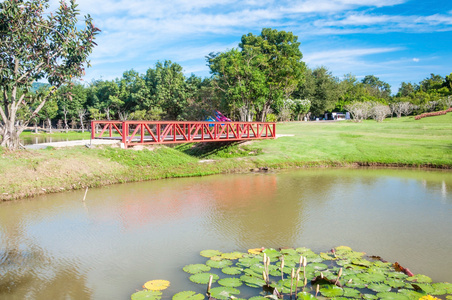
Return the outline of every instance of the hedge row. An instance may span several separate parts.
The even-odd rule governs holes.
[[[449,109],[442,111],[432,112],[428,113],[424,113],[420,115],[416,116],[415,115],[415,120],[418,120],[425,117],[436,116],[440,115],[444,115],[449,112],[452,112],[452,108],[449,108]]]

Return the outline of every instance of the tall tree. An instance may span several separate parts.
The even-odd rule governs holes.
[[[389,84],[381,80],[377,77],[373,75],[366,75],[362,81],[362,82],[368,91],[371,96],[376,98],[388,100],[391,94],[391,88]]]
[[[27,1],[5,0],[0,3],[0,90],[3,96],[3,104],[0,108],[0,116],[2,120],[0,124],[0,145],[15,149],[19,147],[19,135],[32,119],[42,108],[58,87],[76,77],[84,75],[85,64],[89,66],[88,57],[95,45],[94,38],[99,29],[94,26],[90,16],[85,17],[86,28],[80,30],[77,24],[77,6],[73,0],[68,4],[63,0],[55,13],[48,14],[48,0],[31,0]],[[51,86],[48,94],[39,100],[39,105],[34,109],[29,118],[18,124],[17,113],[23,107],[31,107],[33,99],[26,97],[26,91],[30,90],[32,83],[41,79],[46,79]]]

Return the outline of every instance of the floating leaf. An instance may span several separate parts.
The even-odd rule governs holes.
[[[262,272],[258,272],[260,273],[254,271],[250,269],[245,269],[244,272],[246,275],[254,277],[261,278],[262,276]]]
[[[344,292],[343,289],[338,287],[334,285],[328,285],[328,286],[321,288],[320,289],[320,293],[324,296],[330,298],[340,296],[342,296]]]
[[[237,267],[227,267],[222,269],[222,272],[229,275],[240,275],[242,273],[242,269]]]
[[[242,267],[249,267],[255,264],[259,264],[261,260],[262,259],[254,258],[256,257],[251,258],[249,257],[247,258],[240,258],[238,263],[235,265]]]
[[[262,248],[255,248],[253,249],[248,249],[248,253],[253,254],[257,254],[257,255],[261,253],[262,252]]]
[[[233,260],[241,258],[244,256],[244,253],[238,252],[234,252],[230,253],[225,253],[221,254],[221,257],[225,259]]]
[[[145,288],[149,290],[158,291],[163,290],[169,287],[170,283],[169,281],[165,280],[152,280],[147,282],[142,286]]]
[[[336,252],[344,252],[344,251],[346,252],[351,251],[349,252],[353,251],[352,248],[351,248],[347,246],[337,246],[339,247],[335,247]]]
[[[271,248],[267,248],[262,251],[264,253],[269,257],[274,260],[276,258],[280,256],[281,254],[280,252],[276,250]]]
[[[420,290],[419,289],[428,294],[434,292],[434,288],[429,284],[421,283],[412,283],[412,285],[416,290]]]
[[[338,258],[336,257],[331,253],[320,253],[320,257],[325,260],[335,260]]]
[[[238,287],[242,285],[242,281],[238,278],[223,278],[218,281],[218,285],[219,284],[223,286],[230,287]]]
[[[412,282],[425,283],[431,283],[432,281],[433,280],[429,277],[425,275],[420,274],[416,274],[416,275],[410,277],[405,280]]]
[[[433,287],[435,291],[431,294],[436,295],[452,294],[452,283],[436,283],[432,284],[432,288]]]
[[[202,300],[206,297],[204,295],[197,293],[193,291],[184,291],[182,292],[176,293],[172,298],[172,300]]]
[[[373,264],[369,261],[364,259],[354,259],[353,261],[352,259],[352,264],[354,264],[360,266],[368,267],[372,265]]]
[[[217,250],[204,250],[200,252],[200,255],[204,257],[211,258],[209,257],[217,256],[222,254],[223,253]]]
[[[397,279],[402,280],[408,278],[408,275],[405,274],[401,272],[391,272],[387,274],[388,277]]]
[[[131,295],[131,300],[160,300],[162,295],[162,292],[158,291],[148,290],[141,290],[143,291],[139,291]]]
[[[223,257],[220,255],[216,256],[214,256],[210,257],[210,260],[215,261],[219,261],[223,260]]]
[[[408,289],[399,289],[398,292],[407,296],[411,299],[418,299],[426,295],[426,293],[422,292],[420,292]]]
[[[365,288],[365,283],[357,277],[355,276],[353,277],[348,277],[347,279],[343,278],[346,280],[346,286],[353,288]]]
[[[192,275],[189,277],[190,281],[191,281],[198,284],[208,284],[210,275],[213,275],[213,279],[212,282],[214,282],[218,280],[219,278],[219,276],[215,274],[209,273],[198,273],[193,275]]]
[[[221,268],[221,269],[229,266],[232,265],[232,261],[228,260],[215,261],[213,260],[208,260],[205,264],[213,268]]]
[[[304,300],[316,300],[317,298],[313,295],[309,293],[303,292],[301,292],[297,294],[297,299]]]
[[[373,283],[375,284],[369,284],[368,287],[371,290],[378,293],[379,292],[388,292],[392,290],[391,286],[384,284],[377,284]]]
[[[405,282],[401,280],[390,278],[387,279],[383,282],[393,288],[400,288],[405,286]]]
[[[309,266],[316,270],[325,270],[329,267],[325,264],[321,263],[310,263]]]
[[[216,299],[226,300],[230,297],[235,294],[236,295],[240,293],[241,292],[237,289],[230,287],[215,287],[210,290],[210,296]]]
[[[299,254],[296,250],[292,249],[281,249],[281,253],[285,255],[296,256],[300,257],[299,256]]]
[[[191,264],[184,267],[183,270],[184,271],[188,273],[193,274],[210,271],[211,269],[210,267],[204,264]]]
[[[379,273],[370,274],[368,273],[362,273],[355,275],[364,282],[366,283],[377,282],[382,282],[386,279],[384,275]]]
[[[360,291],[350,288],[343,288],[344,292],[343,296],[345,297],[354,298],[361,298],[361,294]]]
[[[261,278],[254,276],[243,275],[239,278],[248,286],[253,287],[261,287],[267,284],[266,283],[262,278]]]
[[[382,293],[377,293],[377,297],[381,299],[388,300],[409,300],[410,298],[404,294],[391,292],[380,292]]]
[[[365,299],[372,300],[378,299],[379,298],[375,295],[371,294],[363,294],[363,298]]]

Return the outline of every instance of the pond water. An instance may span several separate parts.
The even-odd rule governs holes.
[[[85,140],[75,135],[71,137],[55,137],[47,135],[38,135],[36,136],[30,136],[22,137],[21,136],[20,141],[22,145],[30,145],[46,143],[59,142],[75,140]]]
[[[181,290],[194,290],[202,293],[206,289],[190,282],[182,268],[185,264],[206,262],[198,253],[205,249],[216,249],[227,252],[259,247],[308,247],[315,251],[326,251],[336,246],[345,245],[372,255],[378,255],[391,262],[397,261],[414,272],[428,275],[435,281],[452,282],[452,217],[452,173],[445,171],[382,169],[317,169],[264,173],[224,175],[199,178],[187,178],[118,185],[97,189],[90,189],[83,203],[84,191],[77,191],[0,204],[0,299],[127,299],[149,279],[166,279],[171,281],[171,287],[164,292],[164,300]]]

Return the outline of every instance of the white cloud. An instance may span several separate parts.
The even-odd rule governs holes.
[[[419,62],[421,60],[418,58],[413,58],[412,60],[415,62]]]

